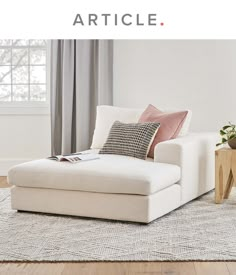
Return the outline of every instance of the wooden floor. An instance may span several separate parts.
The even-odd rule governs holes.
[[[25,274],[52,275],[56,274],[67,275],[107,275],[158,275],[236,275],[236,262],[136,262],[107,262],[109,263],[101,262],[96,263],[94,262],[83,262],[79,263],[0,263],[0,275],[11,275],[18,274],[22,275]],[[5,177],[0,177],[0,188],[9,188]]]

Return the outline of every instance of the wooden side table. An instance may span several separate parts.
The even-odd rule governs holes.
[[[233,185],[236,180],[236,149],[224,148],[220,149],[215,152],[215,202],[218,203],[222,203],[223,199],[227,199],[228,198]]]

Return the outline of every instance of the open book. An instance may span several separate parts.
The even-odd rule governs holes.
[[[82,161],[86,161],[90,160],[99,159],[98,155],[97,154],[87,153],[73,153],[75,154],[66,155],[62,155],[52,156],[47,159],[49,159],[59,161],[68,161],[72,163],[77,163]]]

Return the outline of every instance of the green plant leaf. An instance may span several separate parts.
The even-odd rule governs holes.
[[[231,134],[229,137],[229,139],[233,139],[236,138],[236,134]]]
[[[217,143],[216,146],[218,146],[222,145],[222,143]]]
[[[225,130],[229,128],[230,126],[231,128],[231,125],[227,125],[225,126],[221,129]]]
[[[226,132],[222,130],[220,130],[220,135],[222,135],[222,136],[226,134]]]
[[[228,142],[227,141],[227,139],[223,138],[222,139],[222,143]]]

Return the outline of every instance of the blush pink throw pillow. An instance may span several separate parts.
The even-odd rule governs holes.
[[[159,110],[157,108],[150,104],[142,114],[139,120],[139,122],[158,122],[160,123],[160,127],[149,150],[148,156],[153,158],[154,156],[154,151],[155,145],[159,143],[160,142],[175,138],[177,137],[182,127],[187,115],[188,111],[182,111],[171,113],[166,113]]]

